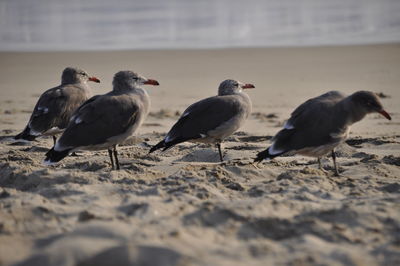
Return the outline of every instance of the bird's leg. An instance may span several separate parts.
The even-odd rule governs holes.
[[[316,158],[318,159],[319,169],[326,174],[328,174],[328,171],[324,169],[321,161],[321,157]]]
[[[114,169],[114,161],[112,151],[111,149],[108,149],[108,151],[111,163],[112,169],[113,171]]]
[[[224,162],[222,153],[221,148],[221,143],[217,143],[216,145],[218,149],[220,158],[220,161],[223,162],[223,160]]]
[[[334,166],[335,176],[340,176],[337,165],[336,160],[336,155],[334,150],[332,150],[332,157]]]
[[[318,157],[318,161],[319,167],[320,170],[324,171],[323,167],[322,166],[321,159],[322,158]]]
[[[255,162],[250,162],[251,165],[258,170],[262,169],[261,168],[257,166],[261,163],[259,162],[256,163],[258,164],[253,163]]]
[[[114,154],[116,165],[116,170],[120,170],[120,166],[118,158],[117,147],[118,146],[114,145]]]

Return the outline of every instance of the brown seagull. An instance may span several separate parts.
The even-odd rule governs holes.
[[[374,93],[367,91],[358,91],[347,97],[338,91],[331,91],[320,96],[308,100],[302,104],[293,111],[289,120],[284,124],[284,128],[274,136],[272,145],[264,151],[257,154],[256,162],[260,162],[264,159],[271,159],[286,153],[291,152],[307,156],[317,157],[320,169],[322,169],[320,158],[330,152],[332,157],[335,171],[335,175],[339,175],[334,149],[348,137],[348,133],[351,125],[363,119],[367,114],[376,112],[381,114],[390,121],[390,116],[383,108],[378,98]]]
[[[197,102],[189,106],[183,113],[179,120],[173,126],[164,139],[150,149],[150,153],[162,148],[164,151],[179,143],[187,141],[205,143],[215,143],[219,152],[220,160],[223,161],[223,157],[221,149],[221,142],[240,128],[243,124],[251,112],[252,105],[249,96],[243,92],[243,89],[255,88],[253,84],[244,84],[234,80],[229,79],[222,82],[219,87],[217,96],[210,97]]]
[[[146,84],[153,85],[160,85],[157,81],[143,77],[131,71],[121,71],[115,74],[113,81],[113,90],[107,94],[94,96],[88,100],[74,113],[68,126],[53,148],[46,153],[45,164],[52,164],[61,160],[69,154],[77,150],[94,150],[107,149],[111,160],[112,169],[120,169],[117,152],[117,145],[130,137],[134,134],[146,117],[149,111],[150,104],[150,100],[146,91],[139,86]],[[115,158],[115,163],[114,165],[113,153]]]
[[[95,77],[91,77],[84,71],[80,69],[71,67],[67,67],[63,71],[61,79],[61,85],[50,89],[44,92],[40,97],[32,113],[28,124],[22,132],[14,137],[16,139],[22,139],[31,141],[40,136],[45,135],[53,136],[54,144],[56,140],[55,135],[61,133],[66,128],[73,113],[78,107],[90,97],[92,96],[91,90],[86,81],[100,82],[100,80]]]

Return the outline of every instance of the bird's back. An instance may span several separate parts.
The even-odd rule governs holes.
[[[111,92],[104,95],[98,95],[93,97],[87,101],[77,110],[64,133],[59,140],[59,145],[65,147],[85,147],[85,149],[99,149],[116,144],[124,140],[132,134],[132,127],[136,125],[140,115],[140,110],[144,108],[137,96]]]
[[[70,118],[75,110],[90,96],[90,92],[84,85],[78,84],[71,84],[67,85],[61,85],[50,89],[44,92],[39,99],[33,111],[28,125],[36,132],[44,133],[51,128],[58,128],[61,130],[67,126]]]
[[[218,136],[222,137],[227,129],[231,126],[233,126],[235,130],[241,124],[236,125],[223,125],[230,122],[233,118],[238,117],[240,123],[246,118],[250,112],[241,99],[234,95],[227,95],[225,96],[215,96],[207,98],[193,104],[186,109],[181,117],[168,133],[166,139],[174,139],[178,138],[183,140],[195,139],[205,137],[211,135],[210,137],[218,138]]]
[[[345,117],[344,111],[338,103],[342,101],[345,97],[342,93],[336,91],[332,91],[308,100],[293,111],[290,119],[286,122],[285,126],[274,138],[274,145],[281,150],[299,150],[308,147],[314,147],[336,142],[338,137],[347,130],[343,117]]]

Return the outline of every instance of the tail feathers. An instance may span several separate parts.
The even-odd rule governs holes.
[[[256,159],[255,157],[254,162],[260,162],[265,159],[272,159],[278,156],[279,156],[285,152],[271,154],[270,151],[271,147],[270,147],[264,151],[258,153]]]
[[[14,137],[14,139],[22,139],[30,141],[35,140],[37,136],[33,135],[30,134],[30,129],[28,125],[23,131]]]
[[[151,153],[159,149],[163,148],[163,151],[165,151],[168,149],[173,147],[173,146],[186,141],[194,139],[201,138],[201,137],[200,133],[198,136],[192,137],[176,137],[172,140],[170,140],[167,142],[165,142],[165,139],[161,141],[150,149],[149,153]]]
[[[165,147],[166,145],[164,140],[161,141],[150,149],[149,153],[151,153],[157,150]]]
[[[161,141],[150,149],[149,153],[150,153],[157,150],[162,148],[163,150],[161,151],[166,151],[166,150],[171,148],[175,145],[188,140],[192,138],[177,138],[173,140],[168,142],[165,142],[165,139]]]
[[[53,148],[46,153],[46,157],[44,161],[45,164],[50,165],[54,163],[58,162],[68,155],[71,150],[72,149],[68,149],[61,151],[55,151],[53,146]]]

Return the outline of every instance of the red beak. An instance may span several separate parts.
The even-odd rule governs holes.
[[[159,84],[159,82],[153,79],[149,79],[142,84],[144,84],[158,86]]]
[[[89,79],[88,80],[93,82],[100,83],[100,80],[98,78],[94,77],[89,77]]]
[[[254,88],[256,87],[252,84],[246,84],[241,87],[244,89],[249,89]]]
[[[377,112],[379,113],[389,120],[391,120],[391,116],[384,110],[383,109]]]

